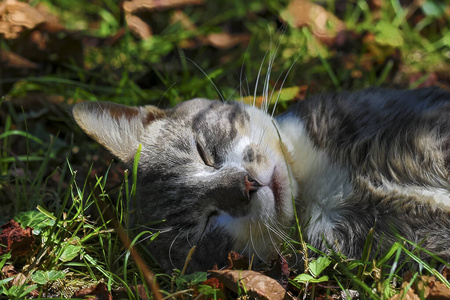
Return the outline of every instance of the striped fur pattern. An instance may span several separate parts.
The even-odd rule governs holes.
[[[162,111],[154,106],[130,107],[107,103],[79,103],[73,109],[74,118],[82,129],[130,167],[139,144],[142,148],[138,171],[138,192],[137,223],[162,233],[150,244],[150,251],[165,270],[183,267],[187,253],[194,246],[198,247],[189,266],[189,271],[206,270],[216,264],[223,266],[231,249],[265,263],[277,254],[280,243],[288,241],[287,231],[294,221],[294,203],[308,243],[324,251],[330,247],[351,258],[360,258],[369,229],[374,228],[374,247],[388,248],[396,239],[396,234],[415,242],[450,262],[450,93],[429,88],[411,91],[370,89],[352,93],[324,94],[297,103],[286,113],[274,119],[267,111],[239,103],[194,99]]]

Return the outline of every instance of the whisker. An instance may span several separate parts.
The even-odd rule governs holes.
[[[259,69],[256,82],[255,84],[254,95],[253,107],[255,107],[256,103],[257,93],[257,89],[259,82],[263,65],[269,50],[265,52],[265,54],[261,63]]]
[[[266,81],[264,86],[264,90],[263,94],[265,98],[265,105],[263,109],[264,112],[268,113],[268,111],[270,104],[273,92],[273,89],[269,98],[269,84],[270,78],[274,63],[278,53],[278,51],[281,45],[281,37],[284,35],[281,35],[274,50],[270,50],[273,51],[270,56],[268,67],[268,71],[266,75]],[[270,44],[271,46],[272,44],[272,36],[270,36]],[[268,49],[272,49],[272,45],[270,48]]]
[[[197,63],[191,59],[187,57],[182,57],[186,59],[196,66],[205,76],[211,83],[217,92],[221,101],[224,102],[226,102],[224,97],[223,96],[223,95],[217,86],[212,79]]]
[[[261,111],[262,110],[267,113],[268,102],[267,95],[268,95],[267,91],[269,87],[270,76],[272,68],[271,69],[271,64],[273,60],[273,55],[271,54],[272,48],[272,36],[273,35],[269,34],[270,41],[269,44],[269,48],[268,53],[269,51],[269,57],[268,70],[267,70],[263,86],[262,95]]]
[[[240,96],[242,103],[243,101],[243,95],[242,82],[243,84],[242,77],[245,63],[247,52],[248,54],[249,48],[251,43],[249,43],[245,52],[243,60],[241,66],[240,71],[239,82]],[[245,74],[245,80],[247,84],[247,87],[248,91],[247,95],[250,95],[250,91],[248,82],[247,77]]]
[[[270,225],[266,223],[265,225],[269,230],[269,237],[272,239],[270,232],[271,231],[279,237],[283,242],[287,244],[288,248],[290,248],[292,252],[295,256],[295,264],[293,265],[297,265],[299,261],[296,249],[295,248],[291,242],[289,242],[293,239],[287,235],[282,231],[278,230]],[[281,257],[283,255],[279,252],[281,252],[276,246],[278,252]]]
[[[158,233],[153,233],[148,235],[147,235],[141,239],[137,241],[136,242],[134,245],[137,245],[142,243],[148,239],[156,235]],[[114,262],[114,264],[118,262],[128,251],[129,253],[129,250],[125,250]]]
[[[136,241],[135,245],[141,244],[142,243],[158,234],[162,233],[166,233],[171,231],[175,229],[172,227],[170,227],[162,229],[151,228],[146,226],[139,226],[142,228],[148,229],[145,231],[149,231],[150,233],[141,238],[137,241]],[[125,251],[113,262],[115,263],[126,254],[127,251]],[[158,232],[153,233],[149,230],[156,231]]]
[[[300,57],[303,53],[303,51],[299,53],[292,64],[291,65],[287,72],[279,90],[277,98],[275,102],[273,110],[271,116],[273,118],[274,113],[280,97],[281,96],[281,92],[285,82],[288,77],[289,74],[296,62]]]
[[[173,84],[172,82],[172,85],[167,88],[162,96],[160,97],[158,102],[156,106],[159,107],[159,104],[160,106],[162,100],[167,93],[168,93],[171,88],[177,84],[175,81]]]
[[[237,90],[241,88],[241,83],[233,90],[225,101],[226,104],[232,97]],[[241,97],[240,102],[243,103],[243,99],[241,95]]]
[[[184,227],[188,226],[186,225],[181,228],[180,228],[179,232],[175,237],[173,241],[171,243],[169,247],[169,260],[173,268],[177,268],[176,267],[173,262],[172,259],[172,254],[171,256],[172,248],[178,238],[183,232]]]
[[[250,235],[250,239],[252,247],[252,251],[258,258],[258,259],[262,261],[263,263],[268,264],[260,255],[257,250],[253,241],[252,231],[251,228],[251,224],[249,224]]]
[[[266,231],[268,232],[269,239],[271,240],[272,244],[273,245],[275,250],[280,257],[282,256],[281,250],[277,247],[277,242],[275,242],[271,234],[271,231],[270,230]],[[270,229],[269,227],[266,228]],[[266,224],[265,224],[266,226],[268,225]]]
[[[259,229],[261,233],[261,237],[262,239],[264,244],[266,244],[264,237],[264,235],[263,231],[261,227],[261,222],[260,221],[256,222],[258,223]]]

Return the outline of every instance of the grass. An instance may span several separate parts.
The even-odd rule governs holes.
[[[281,25],[280,19],[288,1],[234,1],[221,3],[209,1],[202,5],[179,8],[196,26],[196,30],[188,30],[179,23],[169,21],[177,10],[169,9],[151,13],[150,21],[154,35],[146,40],[139,39],[127,28],[119,5],[112,0],[50,1],[30,1],[33,6],[44,5],[68,30],[76,30],[84,39],[84,65],[79,65],[72,59],[57,61],[49,57],[40,60],[40,72],[23,75],[12,73],[0,74],[0,223],[7,223],[12,218],[34,228],[35,244],[25,257],[15,258],[7,254],[0,256],[0,266],[13,265],[27,280],[11,285],[11,279],[0,279],[0,299],[19,299],[36,294],[41,297],[69,297],[77,290],[104,283],[106,291],[120,289],[124,298],[139,299],[139,291],[150,297],[152,292],[145,269],[139,269],[108,218],[104,217],[106,211],[127,228],[130,212],[128,208],[135,191],[127,182],[135,182],[136,170],[123,170],[107,153],[77,130],[63,106],[79,101],[109,101],[132,105],[153,104],[166,107],[194,97],[237,99],[245,96],[262,95],[266,80],[279,98],[278,110],[283,111],[291,102],[301,100],[305,94],[377,86],[409,88],[432,84],[450,88],[450,36],[449,7],[436,0],[402,6],[396,0],[386,1],[381,8],[371,7],[363,0],[347,1],[327,0],[320,3],[328,12],[341,20],[347,31],[331,42],[319,38],[311,25],[299,29]],[[387,299],[397,293],[404,294],[426,274],[435,276],[449,288],[447,280],[431,266],[422,261],[418,252],[411,252],[404,246],[409,242],[400,240],[385,253],[378,253],[376,260],[370,260],[371,239],[369,234],[363,257],[359,260],[349,260],[338,253],[318,254],[319,258],[308,262],[305,275],[292,277],[290,289],[300,294],[317,295],[358,292],[361,298]],[[206,273],[187,275],[180,270],[172,276],[160,274],[150,255],[141,244],[147,244],[157,237],[157,233],[147,232],[152,237],[140,244],[141,236],[137,236],[130,242],[138,247],[143,258],[155,272],[164,297],[175,295],[194,298],[205,295],[215,299],[222,291],[203,284]],[[223,49],[202,43],[202,36],[227,30],[251,36],[250,43]],[[402,256],[417,266],[408,282],[400,273],[403,263]],[[17,44],[15,40],[1,39],[0,48],[15,53]],[[106,45],[101,43],[120,33],[121,38]],[[51,99],[44,105],[37,98]],[[311,254],[318,251],[309,247]],[[182,46],[192,42],[192,47]]]

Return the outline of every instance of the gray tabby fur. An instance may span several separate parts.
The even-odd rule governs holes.
[[[142,148],[138,172],[138,220],[141,225],[160,220],[166,220],[158,225],[161,233],[150,245],[150,250],[164,269],[182,268],[188,251],[195,245],[197,249],[189,266],[189,271],[206,270],[216,264],[223,267],[230,249],[267,261],[277,253],[280,243],[287,240],[286,231],[294,222],[293,200],[308,243],[324,251],[330,247],[351,258],[360,258],[369,230],[374,227],[374,248],[386,249],[397,240],[396,234],[414,242],[450,261],[450,92],[428,88],[410,91],[398,91],[382,89],[369,89],[353,93],[325,94],[296,103],[288,112],[274,119],[264,110],[234,102],[226,103],[195,98],[166,111],[150,106],[136,108],[107,103],[80,102],[73,109],[74,118],[82,129],[130,167],[139,144]]]

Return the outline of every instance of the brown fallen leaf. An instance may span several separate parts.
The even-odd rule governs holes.
[[[9,278],[14,276],[18,274],[18,273],[13,265],[6,265],[1,269],[2,275],[3,273],[2,279]]]
[[[82,66],[83,60],[81,39],[74,34],[64,29],[55,16],[49,13],[45,5],[41,4],[35,7],[29,5],[28,3],[15,0],[7,0],[0,3],[0,35],[7,39],[14,39],[16,40],[12,49],[12,52],[34,62],[50,61],[54,63],[63,63],[75,61],[78,66]]]
[[[32,228],[27,226],[24,230],[16,221],[12,220],[11,221],[1,226],[2,230],[0,237],[0,255],[10,252],[13,259],[16,257],[23,256],[27,254],[33,250],[31,246],[35,241],[34,237],[32,233]]]
[[[437,300],[450,299],[450,289],[446,287],[443,283],[437,280],[434,276],[426,278],[428,276],[423,276],[424,280],[426,280],[428,284],[429,292],[428,296],[428,300]]]
[[[398,299],[415,300],[423,299],[432,300],[439,300],[450,299],[450,289],[446,287],[443,283],[439,281],[433,276],[421,276],[415,279],[415,280],[408,290],[406,291],[412,277],[409,272],[404,278],[405,280],[402,285],[401,289],[399,293],[390,298],[390,300],[400,300]]]
[[[147,295],[145,287],[141,284],[140,284],[136,286],[132,285],[129,287],[133,293],[134,294],[136,294],[136,289],[140,300],[149,300],[148,296]],[[122,287],[117,290],[112,292],[112,295],[113,299],[127,299],[128,295],[128,290],[124,287]]]
[[[182,10],[178,9],[176,9],[172,14],[170,20],[170,24],[174,24],[179,23],[187,32],[191,32],[195,34],[197,30],[197,28],[195,24]],[[198,47],[198,42],[194,39],[184,39],[179,42],[179,46],[184,49],[194,49]]]
[[[234,251],[230,251],[227,258],[228,260],[228,265],[226,269],[239,269],[237,270],[249,269],[249,259],[246,257]]]
[[[127,23],[129,29],[133,34],[141,39],[146,39],[152,36],[152,31],[150,26],[138,16],[131,14],[125,14],[125,19]]]
[[[186,30],[190,32],[194,32],[197,28],[194,22],[190,19],[188,15],[186,15],[182,10],[176,9],[171,16],[170,22],[171,24],[180,23],[182,27]]]
[[[278,258],[270,269],[264,272],[264,274],[276,280],[280,283],[282,287],[286,289],[288,286],[290,273],[289,266],[285,258],[281,256]]]
[[[441,272],[444,277],[448,280],[450,279],[450,268],[446,266],[445,266],[442,271],[443,272]]]
[[[205,36],[196,36],[197,43],[193,40],[185,40],[180,43],[180,46],[184,48],[194,48],[200,45],[209,45],[219,49],[228,49],[234,47],[238,45],[247,45],[250,40],[250,35],[246,33],[237,34],[233,34],[226,32],[221,32],[217,33],[212,33]],[[197,28],[195,24],[185,13],[180,10],[176,10],[172,15],[170,22],[172,23],[180,23],[181,25],[186,31],[191,32],[196,35]]]
[[[45,22],[45,18],[43,14],[41,14],[37,8],[33,7],[26,3],[15,0],[6,0],[0,3],[0,35],[4,35],[5,39],[10,39],[17,38],[20,34],[25,28],[32,29],[41,24]]]
[[[148,23],[136,14],[143,11],[150,11],[170,9],[190,5],[198,5],[203,4],[203,0],[162,0],[164,1],[156,0],[133,0],[129,1],[124,1],[122,5],[123,9],[125,13],[125,19],[131,32],[138,37],[142,39],[146,39],[152,35],[152,30]]]
[[[112,294],[107,290],[107,287],[105,283],[101,282],[96,285],[91,287],[82,289],[75,292],[74,297],[84,297],[85,299],[94,300],[113,300]]]
[[[162,0],[164,1],[158,0],[133,0],[131,1],[125,1],[123,4],[123,8],[126,13],[132,13],[136,12],[140,10],[158,10],[175,8],[190,5],[199,5],[204,4],[204,0]]]
[[[212,277],[201,283],[201,285],[206,285],[211,287],[214,289],[219,290],[215,295],[215,299],[220,300],[225,300],[226,298],[225,287],[223,283],[219,281],[216,277]],[[194,287],[193,297],[199,297],[200,293],[198,290],[199,286],[198,285]]]
[[[247,295],[260,299],[268,299],[272,300],[285,299],[297,299],[287,291],[275,280],[258,272],[246,270],[209,270],[210,274],[218,279],[229,289],[236,293],[240,290],[241,294],[244,289]]]
[[[0,64],[1,68],[0,75],[0,94],[6,94],[6,92],[10,90],[14,83],[14,82],[6,80],[1,80],[4,79],[15,78],[35,75],[37,73],[39,66],[35,63],[15,53],[1,49],[0,50]]]
[[[321,6],[306,0],[292,0],[284,11],[281,12],[280,16],[282,20],[297,28],[308,26],[316,37],[321,41],[329,45],[334,44],[337,34],[345,29],[345,23]]]
[[[21,35],[14,44],[14,52],[32,61],[38,62],[57,64],[74,63],[81,68],[84,60],[82,39],[80,35],[66,30],[62,28],[57,24],[49,23],[44,23],[26,35]]]
[[[206,39],[207,43],[216,48],[221,49],[228,49],[234,47],[238,45],[246,45],[249,43],[250,39],[250,35],[245,33],[241,34],[231,34],[226,32],[222,32],[220,33],[214,33],[207,35],[205,39]]]
[[[11,39],[15,40],[11,45],[11,53],[7,53],[2,50],[0,59],[3,67],[0,73],[0,93],[7,93],[14,83],[11,79],[37,75],[44,70],[49,65],[62,64],[75,62],[79,67],[83,67],[83,47],[80,36],[65,29],[59,22],[57,18],[50,13],[44,4],[40,4],[34,7],[25,2],[14,0],[0,1],[0,38]],[[9,62],[5,65],[3,64],[6,59]]]
[[[21,286],[23,285],[27,282],[27,278],[24,274],[17,271],[16,271],[14,266],[12,265],[6,265],[1,269],[1,273],[4,275],[0,277],[0,279],[4,279],[12,277],[16,277],[13,280],[8,282],[7,284],[10,288],[11,287],[15,285],[17,286]],[[36,290],[32,290],[29,295],[33,298],[38,297],[39,293],[37,289]],[[30,285],[28,285],[24,288],[26,288],[30,287]]]
[[[15,53],[7,51],[3,49],[0,49],[0,64],[1,64],[3,68],[14,69],[37,69],[39,65]]]

